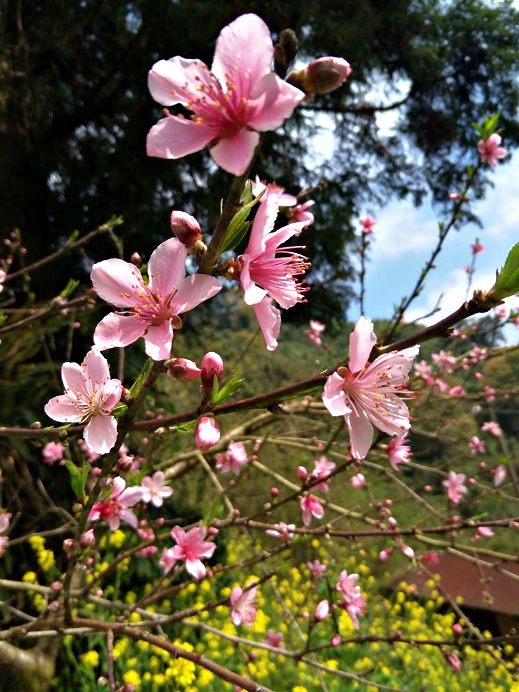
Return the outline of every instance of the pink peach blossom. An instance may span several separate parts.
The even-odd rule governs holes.
[[[362,231],[365,235],[372,234],[374,228],[379,222],[375,220],[369,215],[365,217],[360,219],[360,222],[362,227]]]
[[[122,477],[117,477],[112,480],[112,485],[108,497],[104,500],[96,502],[90,511],[88,519],[92,521],[104,520],[108,522],[110,528],[113,532],[118,529],[120,524],[121,519],[136,529],[138,525],[137,517],[130,508],[142,500],[143,492],[141,487],[137,486],[126,488],[126,482]]]
[[[274,50],[268,26],[255,14],[246,14],[239,17],[222,30],[217,41],[211,72],[201,60],[187,60],[177,56],[167,61],[162,59],[154,65],[149,73],[148,85],[153,99],[164,106],[180,104],[193,112],[191,118],[169,114],[152,127],[147,137],[147,152],[149,156],[171,159],[178,159],[209,146],[210,154],[217,165],[236,176],[244,174],[251,162],[262,132],[278,128],[304,98],[303,92],[280,79],[271,69]]]
[[[67,362],[62,365],[61,374],[66,393],[53,398],[43,407],[47,415],[54,420],[67,423],[87,423],[83,434],[85,442],[89,449],[98,454],[106,454],[115,444],[117,436],[117,421],[111,414],[114,408],[120,401],[123,389],[119,379],[110,379],[108,362],[95,346],[87,354],[82,364]]]
[[[300,504],[302,512],[302,521],[305,526],[309,526],[313,517],[320,519],[324,516],[324,510],[319,499],[313,496],[309,495],[300,497]]]
[[[402,463],[408,462],[412,454],[408,441],[405,436],[397,436],[391,440],[387,446],[387,451],[390,464],[395,471],[399,471],[399,464]]]
[[[329,613],[329,609],[330,609],[328,600],[322,599],[316,607],[314,614],[314,618],[317,623],[323,620],[327,617]]]
[[[4,556],[6,546],[7,546],[9,540],[8,536],[4,535],[8,528],[12,513],[2,513],[0,516],[0,557]]]
[[[274,648],[284,648],[283,638],[284,638],[283,633],[275,633],[272,629],[268,629],[266,637],[264,641],[268,645]]]
[[[195,435],[196,447],[202,452],[207,452],[212,447],[217,444],[220,438],[220,430],[218,422],[211,416],[203,416],[198,420]]]
[[[402,436],[410,427],[409,412],[406,405],[396,394],[411,394],[405,387],[413,360],[420,348],[415,346],[399,351],[385,353],[369,363],[368,358],[376,341],[372,321],[362,317],[357,322],[354,330],[350,337],[350,348],[348,368],[342,367],[328,378],[324,388],[323,401],[329,412],[334,416],[344,415],[350,436],[352,455],[358,459],[364,458],[370,449],[373,437],[373,426],[390,435]]]
[[[485,442],[481,440],[476,436],[472,436],[468,443],[469,445],[470,451],[472,455],[479,454],[486,454],[486,449]]]
[[[502,141],[501,135],[494,133],[489,136],[487,140],[480,140],[477,145],[477,148],[480,155],[480,160],[483,164],[486,160],[490,166],[495,167],[497,164],[498,159],[502,159],[508,155],[508,150],[500,146]]]
[[[251,627],[256,619],[257,611],[256,604],[257,586],[244,590],[239,587],[234,587],[231,592],[230,600],[231,606],[231,619],[233,624],[237,626],[241,624]]]
[[[64,464],[63,458],[64,454],[64,448],[63,444],[54,442],[49,442],[43,447],[42,454],[43,460],[46,465],[52,466],[56,461],[60,462],[60,466]]]
[[[174,237],[159,245],[151,255],[148,266],[149,284],[145,283],[140,272],[135,266],[120,259],[110,259],[94,264],[91,273],[93,287],[102,299],[125,310],[109,314],[97,325],[94,335],[94,343],[102,350],[117,347],[126,347],[144,335],[146,354],[155,360],[165,360],[169,358],[175,329],[179,329],[183,323],[178,315],[191,310],[220,291],[222,286],[214,277],[198,274],[186,277],[185,266],[187,251],[183,244]]]
[[[171,534],[177,545],[173,547],[172,557],[178,560],[184,560],[186,563],[186,569],[194,578],[198,580],[204,577],[206,573],[206,569],[202,562],[202,558],[211,558],[216,548],[216,543],[204,541],[206,534],[206,526],[197,526],[186,532],[179,525],[172,528]]]
[[[249,458],[245,447],[242,442],[235,442],[231,441],[225,454],[226,455],[216,454],[216,468],[224,474],[231,472],[238,476],[242,466],[249,462]]]
[[[502,430],[498,423],[493,421],[488,421],[483,423],[481,428],[483,432],[487,432],[496,437],[502,436]]]
[[[172,488],[166,485],[164,485],[165,475],[162,471],[157,471],[151,476],[144,476],[141,481],[141,487],[143,490],[142,501],[146,503],[151,503],[156,507],[162,507],[164,499],[170,497],[174,492]]]
[[[287,309],[302,301],[303,288],[295,277],[305,272],[308,266],[306,257],[296,252],[301,246],[279,248],[280,245],[294,235],[298,235],[304,229],[304,223],[300,222],[290,224],[276,231],[272,230],[279,210],[276,197],[271,195],[259,208],[254,219],[248,245],[244,253],[238,258],[240,283],[244,293],[245,303],[253,307],[269,351],[276,349],[280,326],[279,311],[275,307],[263,301],[273,298],[282,308]]]
[[[279,539],[283,541],[287,541],[292,539],[294,535],[295,524],[287,524],[284,522],[280,522],[274,525],[272,529],[266,529],[265,534]]]
[[[178,559],[174,555],[174,546],[169,548],[164,548],[161,556],[158,561],[158,563],[162,569],[164,574],[168,574],[175,565]]]
[[[460,501],[463,495],[468,492],[468,490],[464,483],[466,479],[466,475],[462,473],[458,474],[451,470],[448,475],[448,479],[443,481],[442,485],[447,489],[447,494],[450,501],[456,504]]]
[[[311,573],[315,578],[322,578],[326,573],[327,569],[326,565],[322,564],[319,560],[316,559],[312,562],[307,562],[306,565]]]

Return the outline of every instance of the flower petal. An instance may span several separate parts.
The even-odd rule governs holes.
[[[202,150],[219,132],[213,128],[205,124],[171,115],[158,121],[150,130],[147,136],[146,145],[147,155],[167,159],[177,159]]]
[[[272,351],[276,349],[278,345],[277,339],[280,333],[281,321],[281,315],[279,310],[272,305],[268,298],[253,306],[253,308],[267,346],[267,350]]]
[[[143,335],[147,327],[146,323],[138,320],[131,316],[119,315],[115,313],[111,313],[98,323],[94,333],[94,343],[99,349],[103,350],[116,347],[125,347],[134,342]]]
[[[249,114],[246,120],[249,126],[260,132],[273,130],[281,126],[286,119],[291,116],[294,110],[301,102],[305,98],[305,94],[299,89],[283,81],[274,73],[270,73],[262,78],[255,86],[248,107]]]
[[[343,387],[344,379],[337,373],[333,373],[327,380],[324,389],[322,398],[324,404],[333,417],[347,414],[351,412],[351,410],[346,403],[347,399]]]
[[[113,258],[94,264],[91,273],[91,278],[94,289],[102,299],[118,307],[133,307],[139,303],[138,292],[145,286],[140,272],[135,266],[120,259]]]
[[[105,454],[109,452],[115,444],[117,437],[117,423],[115,418],[112,416],[99,415],[92,418],[84,430],[84,439],[88,447],[93,451],[99,454]]]
[[[160,361],[168,359],[171,354],[171,349],[173,337],[173,329],[171,325],[171,321],[167,320],[156,326],[149,326],[144,336],[145,340],[145,348],[146,354],[154,360]]]
[[[185,278],[185,263],[187,255],[186,247],[176,238],[172,238],[160,244],[151,254],[148,266],[148,272],[150,279],[149,284],[149,288],[153,293],[158,292],[164,297],[171,293],[174,289],[178,287]]]
[[[62,364],[61,373],[62,380],[66,390],[69,390],[83,392],[85,384],[84,372],[79,364],[71,362],[66,362]],[[76,398],[73,393],[71,397]]]
[[[92,381],[102,383],[106,380],[109,380],[110,376],[108,363],[105,357],[100,353],[98,349],[92,348],[85,357],[83,362],[86,367],[86,376],[92,379]]]
[[[185,105],[189,104],[197,93],[201,84],[209,84],[213,86],[215,81],[205,64],[198,59],[192,60],[177,56],[167,60],[161,60],[154,64],[148,75],[148,87],[152,97],[155,101],[165,106],[171,106],[179,103]]]
[[[351,444],[352,456],[357,459],[364,459],[368,453],[373,439],[373,426],[360,410],[358,413],[353,411],[345,417],[349,431]]]
[[[243,175],[247,169],[253,158],[256,147],[259,144],[260,136],[257,132],[242,129],[234,136],[221,139],[216,145],[210,148],[210,153],[216,164],[226,171],[236,176]]]
[[[174,297],[172,304],[172,309],[177,315],[191,310],[197,306],[202,302],[214,296],[221,290],[222,286],[216,278],[207,275],[197,274],[185,278],[177,287],[178,291]]]
[[[53,398],[45,405],[44,410],[47,415],[54,420],[61,422],[81,422],[83,415],[78,410],[68,395],[64,394]]]
[[[360,371],[366,363],[373,347],[376,343],[377,339],[374,330],[372,321],[361,316],[357,322],[349,340],[349,370],[353,373]]]
[[[235,85],[239,90],[239,98],[247,98],[256,82],[271,71],[271,66],[274,50],[269,28],[264,21],[254,14],[244,14],[222,29],[217,41],[211,70],[225,88],[230,74]]]

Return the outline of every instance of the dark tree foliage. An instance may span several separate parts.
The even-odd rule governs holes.
[[[260,175],[287,187],[291,193],[326,180],[326,184],[316,196],[317,223],[304,237],[314,266],[307,279],[313,288],[312,314],[323,319],[342,314],[350,296],[348,282],[353,273],[348,255],[358,212],[389,198],[411,196],[417,204],[430,189],[438,203],[462,183],[466,164],[474,161],[475,142],[470,123],[488,113],[501,112],[507,147],[519,140],[519,127],[516,121],[519,30],[518,15],[507,1],[489,6],[481,0],[438,1],[428,0],[318,0],[296,3],[193,0],[0,0],[0,208],[3,235],[16,226],[22,230],[31,261],[59,245],[73,230],[88,231],[115,214],[124,215],[123,239],[126,255],[136,250],[146,255],[169,234],[168,217],[172,207],[193,213],[210,233],[230,176],[214,167],[206,151],[175,162],[145,157],[145,135],[162,113],[146,90],[147,71],[157,59],[178,55],[201,58],[210,66],[216,37],[225,24],[246,11],[256,12],[267,22],[275,38],[283,28],[294,28],[300,39],[299,61],[325,55],[345,56],[354,71],[344,88],[303,106],[283,129],[266,135],[257,163]],[[88,262],[109,256],[113,249],[100,240],[79,263],[76,258],[49,275],[35,275],[36,284],[49,295],[62,288],[64,272],[84,278]],[[336,149],[334,157],[318,164],[314,136],[323,122],[323,112],[331,120]],[[375,118],[379,110],[393,110],[398,121],[392,135],[382,135]],[[298,318],[308,318],[305,305],[291,311]],[[484,178],[475,193],[483,195]]]

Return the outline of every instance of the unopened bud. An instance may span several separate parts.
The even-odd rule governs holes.
[[[81,535],[80,544],[83,549],[95,546],[95,537],[93,529],[89,529]]]
[[[171,360],[166,363],[167,373],[172,377],[182,382],[193,381],[199,377],[202,371],[196,365],[193,361],[183,358],[177,358]]]
[[[134,464],[134,455],[126,455],[118,460],[117,465],[118,469],[123,473],[128,473],[132,468]]]
[[[202,416],[198,421],[195,434],[196,446],[201,452],[205,452],[218,443],[220,436],[220,430],[217,421],[212,417],[206,416]]]
[[[326,94],[340,87],[346,80],[351,73],[351,67],[347,61],[342,58],[330,57],[322,57],[310,63],[306,69],[291,72],[287,77],[287,81],[303,91],[308,95],[317,94],[321,95]]]
[[[139,267],[142,263],[142,259],[138,252],[133,252],[130,259],[130,262],[137,267]]]
[[[170,217],[171,229],[173,233],[185,246],[189,250],[193,249],[196,243],[202,239],[202,233],[201,228],[197,220],[192,216],[184,212],[178,211],[173,211]]]
[[[218,353],[212,352],[208,352],[202,359],[200,376],[202,383],[202,387],[207,391],[212,391],[214,378],[216,376],[219,383],[222,378],[224,366],[222,358]]]

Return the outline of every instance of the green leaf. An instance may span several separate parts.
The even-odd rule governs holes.
[[[135,397],[137,395],[150,371],[153,363],[152,359],[148,358],[140,373],[138,377],[132,386],[130,390],[131,397]]]
[[[239,389],[241,385],[245,380],[245,378],[243,378],[236,372],[229,381],[219,390],[213,390],[213,396],[212,401],[213,405],[217,405],[221,403],[231,396]]]
[[[78,499],[82,500],[84,496],[84,491],[89,469],[87,464],[84,465],[80,471],[76,465],[69,460],[64,459],[65,465],[71,476],[71,486]]]
[[[253,207],[263,195],[265,191],[262,191],[257,197],[253,198],[248,202],[244,204],[242,208],[238,211],[230,222],[221,246],[221,252],[231,249],[236,246],[243,237],[248,229],[247,219],[250,212]]]
[[[509,253],[504,266],[497,274],[496,281],[488,295],[498,300],[503,300],[503,299],[519,293],[519,243],[517,243]]]
[[[121,402],[115,406],[111,413],[114,417],[121,417],[126,413],[128,409],[127,405]]]
[[[75,229],[68,238],[67,241],[67,243],[71,244],[75,242],[79,236],[80,234],[79,230]]]
[[[220,498],[217,498],[209,507],[207,511],[203,516],[203,524],[208,525],[215,518],[220,518],[224,516],[224,507],[223,503]]]
[[[75,289],[79,284],[80,282],[76,280],[72,279],[69,279],[68,283],[60,294],[60,298],[68,298],[69,296]]]
[[[7,318],[7,315],[1,311],[0,312],[0,326],[2,326],[5,322]]]

